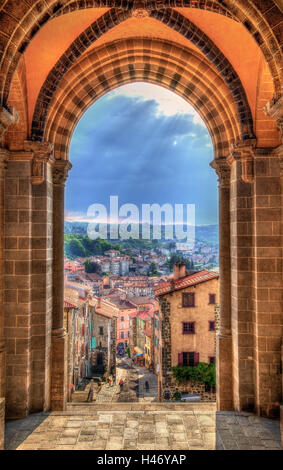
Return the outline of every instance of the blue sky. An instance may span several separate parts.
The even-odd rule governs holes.
[[[110,196],[119,196],[119,206],[126,203],[136,204],[140,209],[142,204],[195,204],[196,225],[218,223],[217,180],[215,172],[209,165],[213,158],[213,152],[211,138],[203,122],[193,108],[184,100],[172,92],[158,86],[144,83],[136,83],[121,87],[109,93],[92,105],[79,122],[73,135],[70,151],[70,159],[73,166],[67,182],[66,201],[66,220],[83,220],[90,205],[95,203],[104,204],[108,209]]]

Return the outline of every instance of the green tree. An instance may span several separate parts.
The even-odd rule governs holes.
[[[98,263],[88,260],[84,263],[85,268],[85,272],[88,273],[99,273],[100,271],[100,265]]]
[[[86,251],[83,245],[79,239],[75,238],[71,240],[68,246],[69,254],[70,252],[71,256],[78,257],[85,257],[86,255]]]
[[[152,276],[156,276],[160,273],[158,273],[156,264],[153,262],[152,262],[149,267],[148,275],[152,277]]]

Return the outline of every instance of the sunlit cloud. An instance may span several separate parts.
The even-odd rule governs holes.
[[[154,100],[157,104],[156,111],[157,118],[161,115],[168,116],[166,117],[177,115],[177,114],[190,115],[193,117],[193,123],[198,124],[206,128],[206,126],[200,116],[190,104],[178,95],[160,86],[147,83],[141,83],[136,83],[128,84],[118,88],[108,95],[110,100],[111,99],[116,96],[123,96],[138,99],[144,101]]]

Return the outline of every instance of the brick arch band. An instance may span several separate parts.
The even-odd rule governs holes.
[[[226,156],[229,152],[231,144],[241,139],[241,131],[232,94],[223,80],[209,63],[198,53],[167,41],[161,40],[135,38],[130,40],[120,40],[92,51],[85,55],[70,69],[61,82],[53,98],[46,121],[44,140],[54,143],[55,158],[60,159],[67,159],[71,137],[74,129],[81,116],[88,108],[92,104],[106,93],[124,84],[132,82],[148,82],[162,86],[180,95],[197,110],[207,126],[213,141],[215,158]],[[202,73],[205,72],[205,79]]]
[[[93,8],[93,7],[102,8],[106,7],[123,9],[124,13],[128,13],[134,2],[121,0],[69,0],[49,0],[48,4],[43,0],[34,1],[32,5],[28,2],[21,2],[20,9],[18,0],[7,0],[0,9],[0,44],[3,52],[0,61],[2,73],[0,77],[0,104],[7,107],[12,80],[19,61],[29,43],[42,26],[57,15],[64,14],[80,9]],[[280,12],[275,4],[271,7],[268,1],[268,7],[260,0],[253,1],[249,0],[227,0],[223,1],[217,0],[174,0],[158,1],[144,1],[151,10],[161,11],[164,7],[169,8],[196,8],[208,10],[220,14],[225,14],[242,23],[256,41],[261,49],[272,74],[276,99],[281,96],[282,76],[282,42],[280,25],[277,24],[277,19]]]
[[[236,107],[241,130],[241,140],[254,139],[253,124],[253,120],[245,92],[240,80],[235,70],[227,59],[213,42],[196,26],[177,12],[167,9],[160,12],[156,11],[152,11],[150,15],[154,18],[162,22],[187,38],[206,56],[208,61],[215,67],[231,91]],[[40,91],[35,108],[32,122],[31,139],[39,141],[44,140],[45,126],[49,107],[56,90],[64,76],[67,72],[84,52],[105,32],[126,19],[129,15],[128,12],[120,11],[113,9],[106,13],[83,32],[79,36],[69,47],[61,57],[49,73]]]

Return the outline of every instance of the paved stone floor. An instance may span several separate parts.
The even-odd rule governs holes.
[[[157,376],[144,367],[137,367],[136,369],[138,374],[139,386],[139,402],[156,402],[157,400],[158,391]],[[145,382],[148,381],[149,385],[149,389],[150,390],[146,391]]]
[[[216,413],[214,404],[204,403],[173,404],[153,403],[120,403],[94,404],[68,404],[68,410],[64,413],[54,412],[50,414],[39,413],[22,420],[7,423],[5,449],[32,450],[40,449],[59,450],[114,450],[118,449],[157,450],[199,449],[203,450],[214,449],[228,450],[232,449],[243,450],[258,450],[281,449],[279,422],[258,417],[249,413],[220,412]]]

